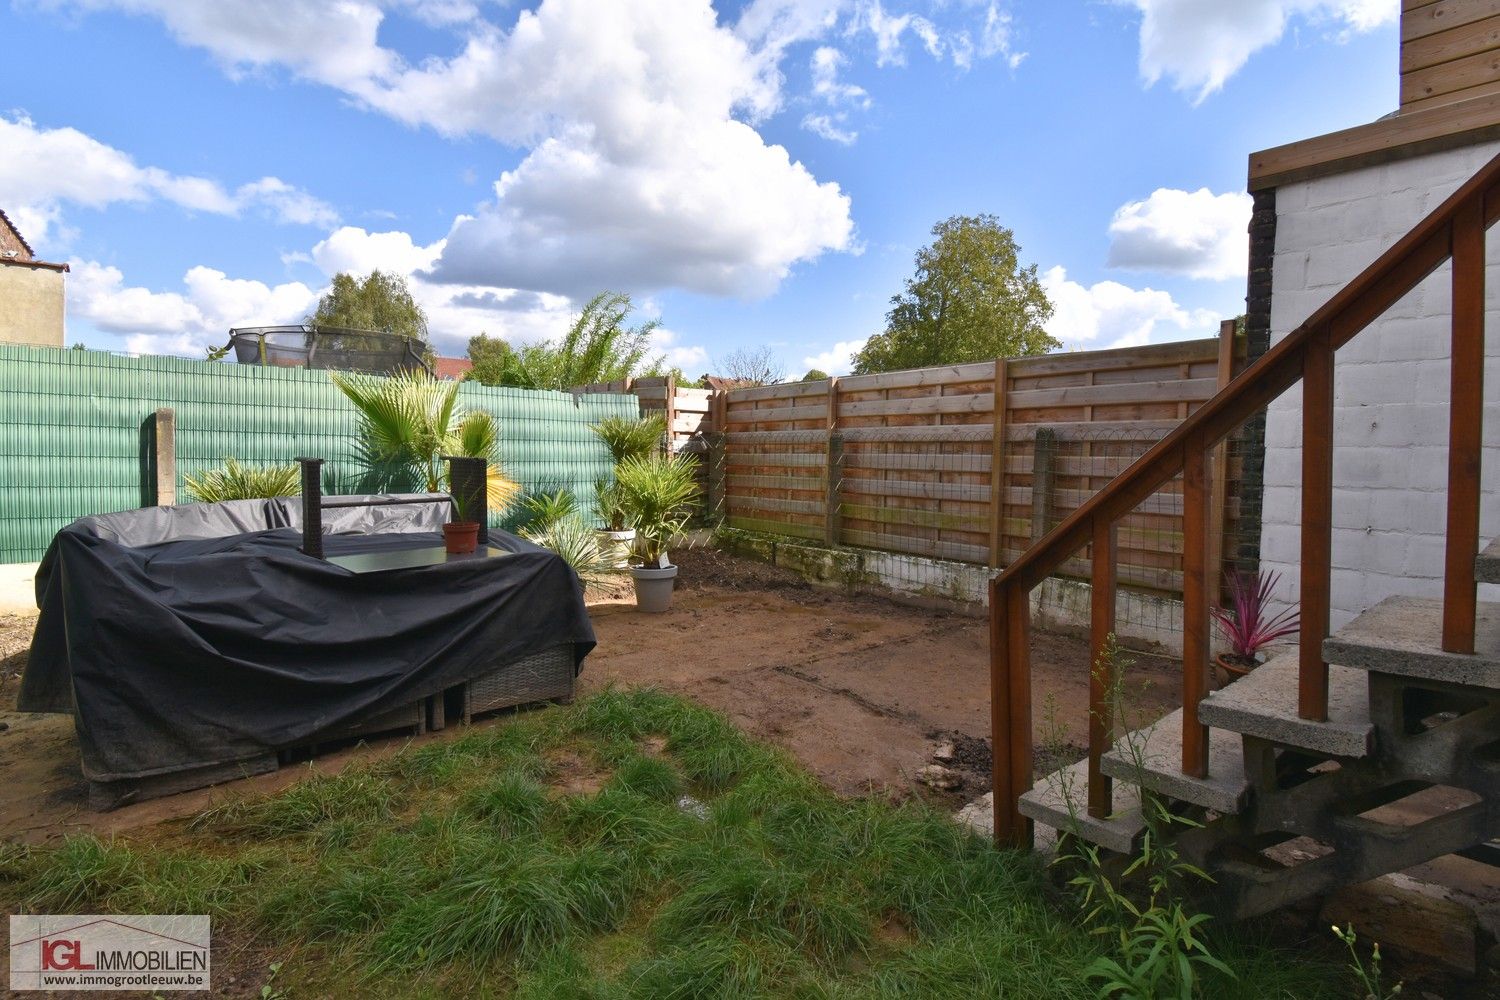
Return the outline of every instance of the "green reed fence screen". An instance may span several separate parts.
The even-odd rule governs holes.
[[[0,563],[39,560],[55,532],[76,517],[154,504],[151,425],[156,409],[169,406],[176,412],[178,497],[185,501],[182,479],[233,458],[249,463],[284,463],[303,454],[327,459],[325,489],[348,491],[358,470],[352,461],[356,413],[322,371],[270,368],[160,357],[126,358],[101,352],[0,345]],[[610,454],[588,425],[610,415],[638,416],[640,403],[634,396],[505,389],[466,384],[460,387],[460,405],[490,411],[500,422],[502,463],[506,473],[532,493],[567,488],[591,511],[594,482],[610,473]]]

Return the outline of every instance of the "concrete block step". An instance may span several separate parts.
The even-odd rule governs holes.
[[[1298,652],[1296,646],[1276,653],[1268,662],[1237,681],[1213,693],[1199,705],[1199,718],[1212,727],[1268,740],[1276,744],[1344,758],[1363,758],[1372,751],[1374,727],[1369,715],[1368,676],[1364,671],[1341,665],[1329,667],[1329,716],[1326,722],[1314,722],[1298,717]]]
[[[1476,557],[1475,568],[1475,576],[1477,581],[1483,583],[1500,583],[1500,538],[1496,538]]]
[[[1020,796],[1019,811],[1034,821],[1064,833],[1072,833],[1091,843],[1120,854],[1129,854],[1134,851],[1136,840],[1145,827],[1141,814],[1138,791],[1134,786],[1117,782],[1113,792],[1115,812],[1109,817],[1101,819],[1087,815],[1088,772],[1086,759],[1042,777],[1032,789]]]
[[[1212,728],[1209,735],[1209,775],[1202,779],[1182,773],[1182,709],[1178,710],[1118,741],[1101,759],[1101,771],[1123,782],[1139,783],[1161,795],[1199,805],[1223,814],[1239,814],[1248,799],[1249,783],[1245,775],[1242,741],[1238,733]]]
[[[1324,642],[1324,657],[1329,663],[1394,675],[1500,690],[1500,603],[1480,603],[1476,618],[1476,654],[1445,653],[1440,646],[1442,608],[1439,599],[1391,597],[1363,613]]]

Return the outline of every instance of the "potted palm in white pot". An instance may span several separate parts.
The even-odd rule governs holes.
[[[666,427],[664,414],[657,413],[638,418],[618,416],[605,418],[589,427],[603,441],[611,453],[612,467],[616,470],[626,460],[647,456],[657,450],[663,442]],[[607,477],[595,484],[597,511],[604,525],[598,531],[601,547],[616,554],[618,569],[627,568],[636,532],[629,524],[617,484]]]
[[[694,463],[688,457],[652,454],[624,460],[616,469],[616,480],[627,523],[636,531],[635,554],[639,562],[631,566],[639,610],[655,613],[668,611],[678,568],[670,563],[667,550],[682,535],[692,513],[698,494]]]

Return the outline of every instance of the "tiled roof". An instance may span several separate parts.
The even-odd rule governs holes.
[[[16,239],[22,246],[29,257],[34,257],[35,253],[33,249],[25,239],[18,229],[6,215],[2,208],[0,210],[0,224],[2,224],[14,235]]]
[[[438,379],[459,380],[474,367],[472,361],[466,358],[435,357],[434,362],[434,374]]]

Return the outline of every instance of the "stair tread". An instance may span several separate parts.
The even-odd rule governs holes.
[[[1089,817],[1086,806],[1088,795],[1088,761],[1084,759],[1045,776],[1019,798],[1019,810],[1023,815],[1061,832],[1072,833],[1091,843],[1122,854],[1133,853],[1135,840],[1145,825],[1140,812],[1138,789],[1128,784],[1116,784],[1113,795],[1115,812],[1107,818]]]
[[[1445,653],[1440,646],[1442,607],[1440,599],[1391,597],[1365,612],[1329,637],[1324,644],[1324,658],[1330,663],[1383,673],[1500,690],[1500,604],[1480,602],[1476,619],[1475,654]]]
[[[1223,689],[1213,693],[1199,705],[1199,718],[1213,727],[1265,739],[1280,745],[1351,758],[1362,758],[1370,753],[1374,729],[1369,710],[1367,673],[1344,665],[1330,666],[1328,720],[1323,722],[1305,720],[1298,716],[1298,650],[1294,647],[1278,652],[1268,662]]]
[[[1475,577],[1477,582],[1488,583],[1500,583],[1500,537],[1496,537],[1476,558],[1475,569]]]
[[[1141,781],[1146,787],[1162,795],[1196,804],[1223,814],[1238,814],[1243,807],[1249,793],[1249,783],[1245,775],[1242,744],[1239,734],[1222,729],[1209,729],[1209,775],[1202,779],[1182,773],[1182,709],[1178,709],[1154,723],[1118,741],[1100,760],[1103,772],[1125,782]],[[1138,774],[1136,761],[1126,741],[1143,740],[1140,752],[1143,773]]]

